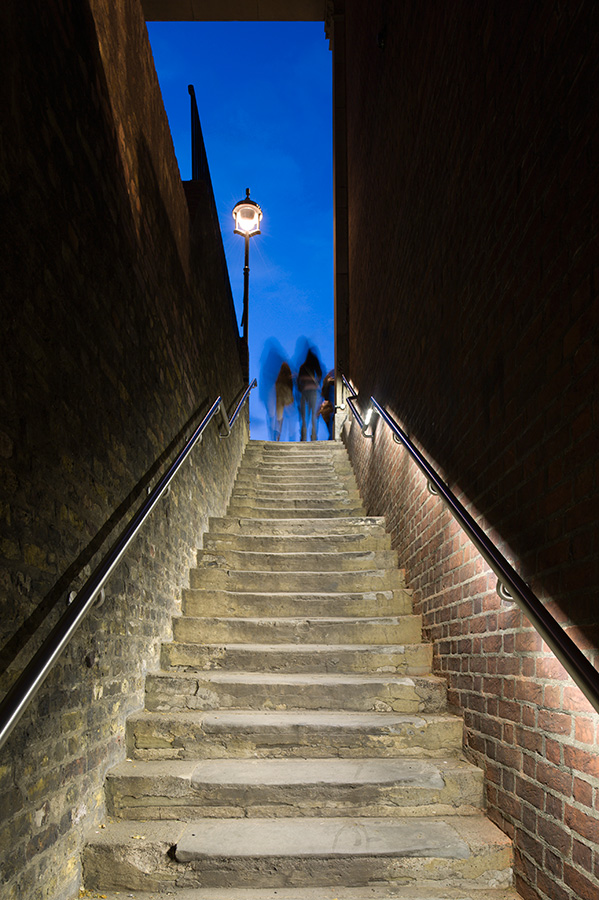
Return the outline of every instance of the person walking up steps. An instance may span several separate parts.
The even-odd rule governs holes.
[[[311,348],[307,354],[306,358],[299,370],[298,377],[298,388],[300,395],[301,435],[301,441],[307,440],[307,421],[311,418],[312,423],[311,436],[312,441],[317,440],[317,427],[320,387],[320,382],[322,375],[322,370],[318,358]]]

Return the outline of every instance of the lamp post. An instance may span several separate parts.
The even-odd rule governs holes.
[[[248,307],[249,285],[249,241],[251,236],[260,234],[260,222],[263,216],[260,206],[254,201],[250,199],[250,189],[246,188],[246,198],[235,205],[232,212],[235,223],[234,233],[244,236],[245,244],[244,285],[243,310],[241,325],[243,330],[242,336],[246,357],[244,363],[246,378],[249,384],[249,358],[248,335]]]

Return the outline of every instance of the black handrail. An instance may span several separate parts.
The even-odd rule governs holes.
[[[453,516],[498,578],[497,590],[500,596],[517,604],[595,709],[599,713],[599,671],[594,667],[482,529],[401,428],[372,395],[369,403],[395,435],[394,439],[403,445],[427,480],[431,492],[440,496]],[[343,376],[344,383],[355,399],[358,395]],[[356,419],[364,431],[364,419],[358,414]],[[353,413],[355,406],[348,397],[348,402]]]
[[[358,399],[358,395],[348,381],[344,375],[342,375],[342,380],[348,394],[345,399],[352,413],[357,421],[364,437],[371,439],[375,436],[371,433],[370,435],[366,433],[369,423],[369,421],[364,420],[360,414],[354,401]]]
[[[231,418],[227,417],[226,411],[223,406],[221,410],[221,415],[225,429],[225,434],[219,433],[219,438],[228,438],[243,406],[253,388],[257,387],[257,379],[254,378],[251,384],[247,387],[238,404]]]
[[[61,617],[0,703],[0,748],[3,746],[27,706],[39,689],[60,655],[87,614],[96,601],[108,579],[155,506],[168,490],[172,481],[196,444],[201,440],[204,431],[216,414],[220,413],[228,433],[221,437],[228,437],[242,406],[257,383],[255,379],[247,389],[229,422],[221,395],[216,399],[181,451],[129,522],[121,534],[76,595]]]

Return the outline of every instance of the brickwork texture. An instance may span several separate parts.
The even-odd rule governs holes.
[[[26,5],[8,0],[0,5],[0,90],[3,115],[0,149],[2,316],[0,419],[0,686],[3,692],[65,607],[67,592],[78,588],[220,393],[230,409],[242,387],[234,313],[214,205],[207,185],[197,187],[194,222],[190,219],[138,0],[34,0]],[[67,900],[77,895],[80,881],[79,852],[86,834],[103,820],[103,773],[124,755],[123,731],[127,713],[142,706],[144,672],[154,669],[209,515],[222,515],[248,433],[244,417],[229,440],[219,441],[214,423],[108,583],[105,602],[90,613],[0,754],[0,890],[3,900]]]
[[[350,293],[350,372],[363,408],[372,393],[396,418],[594,664],[599,660],[597,593],[599,570],[599,444],[598,161],[599,7],[594,2],[407,2],[346,0]],[[488,815],[514,838],[517,887],[525,900],[591,900],[599,895],[599,718],[516,607],[504,604],[495,593],[495,579],[380,420],[370,442],[348,421],[343,432],[369,513],[386,515],[429,639],[434,643],[435,672],[447,678],[450,702],[464,714],[466,755],[486,770]]]

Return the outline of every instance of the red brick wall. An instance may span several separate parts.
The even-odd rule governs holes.
[[[599,491],[599,346],[597,172],[599,120],[597,104],[599,9],[594,3],[439,2],[401,3],[347,1],[350,269],[350,374],[363,400],[372,393],[405,428],[551,611],[595,663],[598,659]],[[447,677],[450,701],[464,712],[466,752],[488,772],[488,815],[515,838],[517,886],[524,897],[548,900],[589,900],[599,895],[599,719],[521,615],[498,599],[492,577],[379,421],[374,442],[365,442],[355,428],[346,438],[369,513],[385,514],[434,650],[435,671]]]

